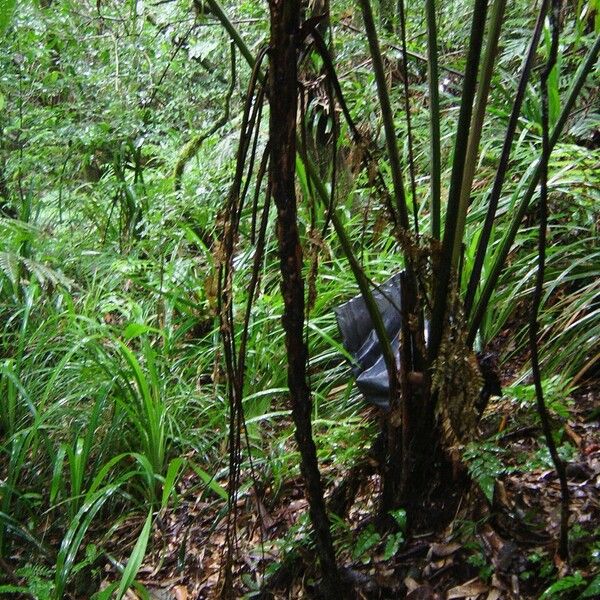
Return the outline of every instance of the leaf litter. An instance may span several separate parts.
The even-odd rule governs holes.
[[[422,532],[401,542],[392,557],[384,557],[389,536],[381,535],[372,526],[378,492],[378,478],[374,474],[365,478],[342,525],[334,520],[334,531],[342,577],[352,582],[358,598],[377,598],[497,600],[503,598],[538,598],[553,580],[575,573],[592,580],[600,570],[600,432],[597,383],[579,389],[568,420],[563,423],[563,445],[569,449],[569,486],[571,493],[571,563],[569,567],[556,557],[554,545],[559,525],[560,488],[547,459],[541,433],[535,426],[522,427],[520,414],[506,398],[488,406],[482,425],[483,430],[503,428],[496,438],[505,451],[503,458],[508,469],[494,481],[493,500],[490,504],[474,481],[452,521],[442,532]],[[270,583],[268,599],[317,597],[317,575],[314,549],[309,546],[308,506],[299,476],[285,481],[276,494],[268,486],[258,494],[250,488],[238,497],[237,558],[234,567],[235,592],[239,598],[257,597],[265,580]],[[147,554],[137,579],[149,592],[151,598],[168,600],[209,599],[219,596],[221,560],[226,543],[226,503],[190,469],[178,483],[178,501],[154,522],[152,550]],[[324,465],[323,474],[329,493],[342,477],[332,465]],[[107,571],[105,585],[118,578],[116,573]],[[274,587],[278,581],[284,584],[282,590]],[[217,482],[226,490],[226,480]],[[123,541],[126,532],[117,532]],[[115,539],[115,554],[120,545]],[[123,526],[132,529],[130,521]]]

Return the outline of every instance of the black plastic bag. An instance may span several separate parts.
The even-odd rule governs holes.
[[[340,330],[344,347],[354,358],[352,371],[359,389],[366,401],[384,409],[389,409],[389,379],[380,344],[365,302],[361,294],[333,310]],[[385,329],[390,339],[394,355],[399,363],[399,336],[401,325],[401,272],[391,278],[374,291],[373,295],[381,314]]]
[[[359,389],[366,401],[385,410],[389,410],[390,403],[389,392],[389,379],[379,340],[362,295],[358,295],[349,301],[334,309],[344,348],[353,356],[352,371]],[[402,271],[393,276],[374,291],[373,295],[377,304],[399,368],[400,368],[399,337],[401,326],[401,287]],[[502,396],[501,384],[493,354],[479,353],[477,359],[484,382],[477,405],[478,411],[482,413],[491,396]]]

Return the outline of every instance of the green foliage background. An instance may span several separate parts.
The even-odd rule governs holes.
[[[38,597],[60,597],[68,591],[91,594],[99,589],[99,561],[128,517],[163,510],[177,497],[177,478],[189,468],[204,476],[189,493],[225,499],[227,410],[215,308],[215,247],[219,234],[219,215],[231,183],[244,92],[251,73],[239,57],[229,122],[205,141],[187,166],[180,191],[174,191],[172,171],[185,144],[221,118],[230,81],[228,35],[197,2],[76,2],[59,0],[31,3],[0,2],[0,189],[0,469],[0,556],[17,556],[31,586],[48,584]],[[598,234],[600,197],[598,70],[597,65],[551,159],[548,265],[542,339],[545,375],[577,384],[597,368],[600,327]],[[340,472],[365,450],[373,428],[361,418],[361,405],[347,373],[331,309],[358,291],[335,237],[329,232],[321,244],[316,300],[308,322],[316,438],[321,459]],[[245,407],[254,462],[261,479],[276,492],[298,470],[285,398],[285,363],[275,241],[271,226],[250,330]],[[529,1],[509,3],[467,226],[465,265],[472,261],[516,80],[531,25]],[[381,281],[400,268],[396,245],[383,226],[385,212],[371,196],[368,173],[353,171],[347,130],[340,131],[342,166],[337,200],[356,250],[370,279]],[[384,140],[377,107],[375,84],[355,8],[333,2],[334,51],[344,93],[353,116],[383,156]],[[535,259],[533,208],[517,241],[481,330],[481,345],[511,329],[504,359],[521,354],[525,335],[516,328],[532,291]],[[467,29],[469,2],[458,0],[439,4],[443,164],[453,148],[460,81]],[[492,243],[498,243],[516,202],[515,190],[540,150],[540,110],[536,79],[528,93]],[[598,6],[580,1],[564,18],[559,64],[551,95],[551,117],[555,118],[575,67],[598,32]],[[421,230],[428,223],[428,121],[425,62],[417,59],[409,64]],[[268,29],[267,4],[246,0],[225,5],[254,52],[264,43]],[[236,306],[244,307],[254,249],[243,245],[236,259]],[[411,53],[425,55],[424,20],[419,3],[408,3]],[[394,105],[401,107],[398,40],[391,33],[386,48]],[[150,533],[140,522],[140,543],[120,551],[133,559],[125,574],[133,580]],[[308,106],[309,135],[316,137],[329,128],[326,106]],[[308,201],[301,204],[302,235],[308,246],[311,219]],[[406,122],[398,107],[397,126],[403,132]],[[250,228],[250,207],[246,208],[242,228]],[[447,187],[449,172],[442,172],[442,185]]]

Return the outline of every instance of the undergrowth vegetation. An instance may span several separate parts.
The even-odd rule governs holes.
[[[233,180],[244,96],[251,71],[208,6],[200,2],[76,2],[18,2],[0,43],[0,555],[3,567],[12,565],[0,589],[44,599],[123,596],[132,583],[152,540],[152,526],[182,501],[180,480],[194,476],[185,497],[218,500],[222,518],[227,501],[229,403],[218,315],[218,247],[223,209]],[[568,395],[598,376],[600,323],[600,183],[598,67],[596,63],[550,159],[547,267],[540,323],[541,364],[552,416],[562,423],[574,405]],[[306,320],[314,436],[326,483],[331,483],[368,451],[375,428],[351,379],[332,309],[360,291],[333,229],[322,230],[326,216],[315,210],[311,183],[298,162],[299,230],[305,246],[310,309]],[[286,361],[274,208],[270,209],[248,333],[244,400],[248,452],[242,466],[241,495],[249,494],[253,478],[270,491],[273,505],[300,473],[287,398]],[[495,348],[512,384],[503,399],[535,423],[525,324],[537,267],[535,194],[478,331],[477,348]],[[386,213],[371,189],[375,175],[361,168],[348,143],[348,126],[333,127],[327,97],[317,95],[305,112],[310,139],[339,137],[336,200],[352,245],[370,282],[382,282],[402,267],[397,242],[386,228]],[[489,102],[466,227],[461,289],[466,291],[523,56],[534,19],[529,1],[509,2]],[[358,8],[331,1],[333,53],[348,108],[375,154],[387,185],[391,177],[377,102],[377,91]],[[425,18],[420,3],[407,2],[410,62],[403,68],[398,35],[384,32],[382,44],[394,107],[403,107],[403,73],[408,73],[414,155],[416,200],[429,197],[429,130]],[[440,76],[442,191],[449,183],[471,2],[438,2]],[[489,247],[499,248],[540,151],[542,131],[537,75],[527,90]],[[555,125],[574,73],[599,34],[598,3],[583,1],[564,6],[558,66],[550,82],[550,123]],[[496,432],[466,449],[466,463],[490,500],[496,477],[513,469],[504,463]],[[255,54],[269,36],[267,4],[246,0],[224,5]],[[405,539],[402,527],[388,539],[367,528],[355,540],[339,523],[338,550],[368,564],[370,548],[382,544],[389,559]],[[248,300],[255,248],[241,243],[234,260],[235,316],[240,325]],[[252,189],[240,220],[243,237],[250,239],[258,227]],[[403,108],[394,111],[404,164],[409,164],[409,145]],[[429,201],[414,207],[422,233],[431,230]],[[538,53],[539,68],[550,51],[550,29],[546,27]],[[571,590],[582,591],[590,582],[576,572]],[[306,71],[319,73],[323,63],[316,54]],[[539,579],[547,588],[557,575],[552,568]],[[110,564],[112,586],[99,591]],[[482,267],[484,276],[491,267],[492,252]]]

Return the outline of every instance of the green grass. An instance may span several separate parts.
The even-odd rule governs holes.
[[[132,518],[140,523],[138,542],[117,560],[127,563],[111,590],[121,594],[132,584],[150,540],[153,519],[174,501],[179,476],[193,470],[204,488],[224,505],[228,408],[216,310],[215,284],[220,216],[232,180],[239,116],[205,142],[185,173],[181,191],[174,194],[169,176],[181,146],[220,115],[219,101],[227,87],[228,43],[215,27],[202,28],[192,40],[216,67],[208,73],[182,51],[174,56],[173,35],[186,33],[179,26],[164,34],[151,25],[120,20],[117,4],[108,3],[105,26],[118,43],[111,43],[96,31],[96,15],[74,15],[63,1],[54,12],[26,6],[18,13],[0,54],[0,170],[8,192],[0,197],[0,519],[0,555],[19,558],[17,574],[40,599],[76,596],[90,576],[96,585],[111,527]],[[581,146],[596,125],[594,73],[551,159],[548,271],[541,322],[542,364],[547,380],[559,372],[576,385],[598,368],[597,341],[600,334],[598,218],[599,152]],[[320,243],[316,301],[307,322],[316,443],[328,477],[340,473],[368,448],[374,427],[363,421],[363,405],[351,382],[331,309],[359,292],[337,237],[330,230]],[[249,329],[244,406],[254,464],[262,480],[277,492],[299,471],[286,399],[285,354],[273,210]],[[532,25],[524,3],[514,3],[504,24],[508,34],[498,56],[466,227],[465,274],[472,262],[515,85],[515,75]],[[337,197],[339,215],[368,279],[381,282],[402,267],[398,245],[382,224],[387,217],[364,172],[352,171],[347,131],[342,127],[343,156],[347,158]],[[336,60],[352,116],[367,129],[388,184],[391,175],[384,157],[384,137],[375,107],[377,91],[362,38],[340,26],[336,31]],[[519,233],[482,324],[480,340],[487,343],[512,324],[531,297],[536,256],[531,226]],[[539,95],[531,84],[514,143],[511,164],[490,243],[496,250],[509,226],[521,182],[540,152]],[[430,232],[429,109],[424,64],[410,64],[420,228]],[[592,36],[576,18],[566,22],[560,74],[555,80],[554,110]],[[447,195],[458,102],[450,81],[440,91],[441,197]],[[453,5],[439,7],[440,67],[464,68],[464,29],[454,26]],[[248,238],[251,206],[243,212],[241,239],[235,259],[236,319],[241,324],[254,253]],[[228,6],[240,17],[261,18],[244,32],[251,46],[265,35],[264,5]],[[304,243],[309,236],[311,198],[305,180],[299,218]],[[236,115],[249,74],[240,58],[240,79],[231,110]],[[424,28],[417,5],[408,5],[409,28]],[[517,329],[511,360],[522,355],[527,333]],[[189,17],[179,5],[172,15],[158,12],[159,21]],[[426,55],[426,38],[415,37],[408,48]],[[391,87],[392,106],[402,106],[400,84]],[[393,114],[398,130],[404,132],[405,119],[399,110]],[[526,217],[534,223],[535,197]],[[348,7],[332,4],[338,18]],[[142,100],[155,95],[150,112]],[[483,273],[489,273],[492,258],[486,258]],[[406,144],[399,148],[406,162]]]

